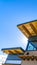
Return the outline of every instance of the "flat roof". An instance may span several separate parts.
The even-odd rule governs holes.
[[[24,23],[17,25],[17,26],[27,38],[34,37],[32,36],[37,36],[37,20],[33,20],[35,21],[29,21],[31,22]]]
[[[20,47],[15,47],[13,48],[6,48],[2,49],[3,52],[7,54],[11,54],[16,55],[24,54],[24,49],[23,49]]]

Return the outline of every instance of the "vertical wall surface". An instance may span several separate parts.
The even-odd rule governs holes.
[[[25,60],[24,62],[23,60],[21,65],[37,65],[37,61],[36,60],[32,61],[31,60],[29,61]]]

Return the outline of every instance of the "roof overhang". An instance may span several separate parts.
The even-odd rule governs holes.
[[[16,55],[24,54],[24,50],[20,47],[16,47],[18,48],[6,48],[2,49],[3,52],[7,54],[11,54]]]
[[[35,36],[37,36],[37,20],[33,20],[35,21],[32,21],[25,23],[17,25],[18,28],[22,31],[24,35],[28,38]]]

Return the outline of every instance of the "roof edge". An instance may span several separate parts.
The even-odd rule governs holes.
[[[27,24],[28,23],[37,21],[37,19],[35,20],[30,21],[20,24],[18,24],[17,27],[23,24]]]

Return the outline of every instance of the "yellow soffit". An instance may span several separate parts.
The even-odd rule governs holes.
[[[27,38],[34,37],[32,36],[37,36],[37,20],[33,21],[21,24],[17,25],[17,26]]]
[[[15,54],[21,55],[19,54],[24,54],[24,50],[20,48],[16,48],[18,49],[2,49],[3,52],[7,54],[12,54],[17,55]]]

